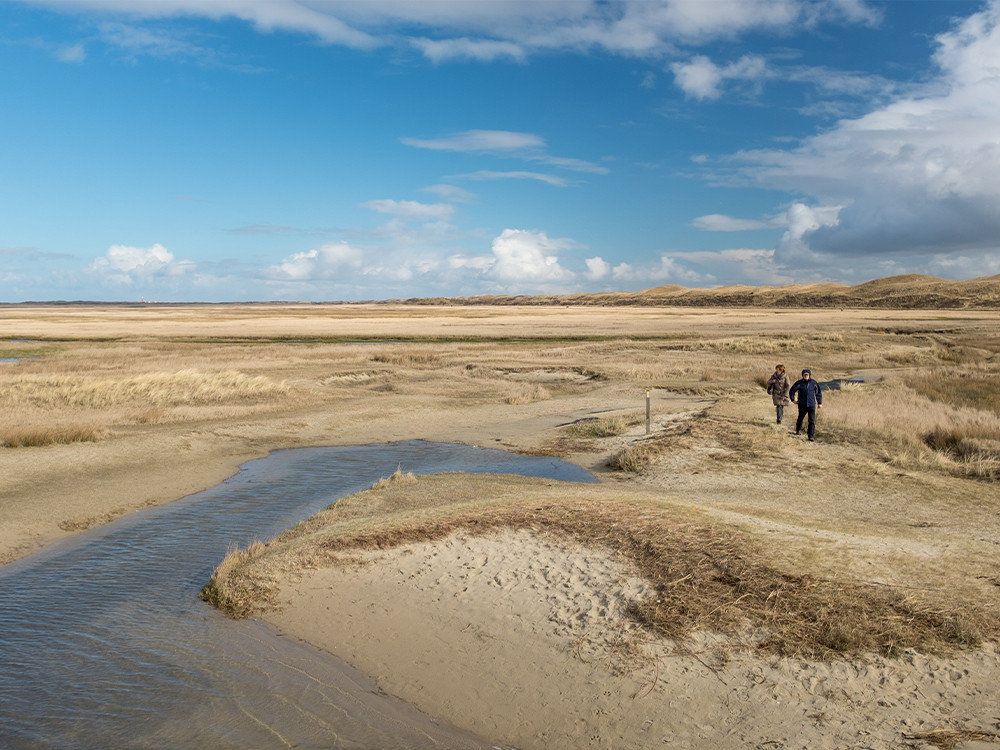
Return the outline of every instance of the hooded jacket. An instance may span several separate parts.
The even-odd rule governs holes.
[[[776,406],[782,406],[788,404],[789,398],[790,380],[785,372],[778,373],[776,372],[769,377],[767,391],[772,397],[772,403]]]
[[[803,378],[797,381],[791,388],[790,393],[790,397],[793,401],[797,401],[800,406],[804,406],[808,408],[814,408],[822,404],[822,390],[818,382],[813,381],[810,370],[807,369],[802,371],[803,375],[810,373],[809,381]]]

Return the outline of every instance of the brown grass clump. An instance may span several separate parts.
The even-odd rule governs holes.
[[[406,350],[396,352],[390,351],[382,352],[372,355],[370,359],[374,362],[396,365],[409,366],[416,366],[435,365],[440,362],[440,355],[435,352],[422,351],[418,350]]]
[[[630,607],[629,615],[657,635],[680,642],[696,631],[709,630],[729,636],[735,643],[771,654],[821,658],[839,654],[898,654],[909,648],[932,652],[977,644],[982,637],[1000,635],[998,624],[971,606],[960,613],[940,610],[888,588],[795,575],[774,568],[748,535],[728,526],[693,520],[690,514],[665,505],[605,496],[601,487],[557,495],[539,488],[543,480],[520,480],[513,486],[492,486],[489,479],[462,476],[462,485],[447,476],[418,478],[415,486],[381,488],[344,499],[271,543],[273,560],[240,556],[213,576],[204,596],[236,617],[247,616],[275,604],[277,591],[272,571],[281,564],[294,568],[335,564],[357,552],[441,539],[456,532],[486,534],[502,528],[526,529],[554,538],[568,538],[626,561],[655,587],[655,595]],[[462,488],[462,498],[442,502],[440,484],[446,482],[449,497]],[[483,500],[484,489],[495,490]]]
[[[525,385],[514,390],[503,397],[502,402],[508,405],[524,405],[551,398],[551,393],[544,387],[540,385]]]
[[[261,557],[267,550],[267,546],[259,540],[252,543],[245,551],[234,546],[230,548],[226,556],[213,573],[208,584],[202,590],[202,596],[204,600],[225,611],[236,612],[244,610],[244,601],[258,597],[268,598],[270,587],[263,583],[253,584],[249,578],[241,578],[241,588],[237,589],[223,585],[223,582],[231,579],[251,562]],[[234,596],[238,590],[238,596]]]
[[[623,433],[632,426],[640,422],[636,419],[629,419],[623,416],[604,417],[580,420],[563,428],[564,433],[572,437],[585,438],[600,438],[617,436]]]
[[[16,427],[6,428],[0,431],[0,447],[12,448],[37,447],[59,444],[67,444],[79,442],[94,442],[102,439],[106,434],[105,430],[98,427],[86,425],[76,425],[64,427]]]
[[[388,477],[383,477],[372,485],[372,489],[382,489],[401,484],[411,483],[416,481],[416,476],[411,473],[404,473],[400,464],[398,465],[396,471]]]
[[[607,464],[612,470],[631,473],[639,473],[649,467],[656,457],[661,454],[663,449],[659,441],[651,440],[627,445],[614,452],[609,458]]]

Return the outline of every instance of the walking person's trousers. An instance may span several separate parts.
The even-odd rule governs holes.
[[[796,423],[796,433],[800,432],[805,418],[808,417],[807,428],[807,435],[810,440],[814,440],[815,430],[816,406],[809,407],[799,403],[798,408],[798,417]]]

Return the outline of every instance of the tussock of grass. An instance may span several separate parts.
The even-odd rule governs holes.
[[[675,448],[683,438],[691,433],[693,421],[685,421],[661,429],[652,436],[643,438],[620,448],[609,457],[607,464],[612,470],[630,473],[641,473],[650,467],[657,458],[666,452]],[[704,417],[704,411],[695,418]]]
[[[664,449],[658,441],[652,440],[627,445],[614,452],[609,458],[607,464],[612,470],[633,473],[639,473],[646,469]]]
[[[202,590],[202,596],[204,600],[225,611],[238,610],[245,599],[268,595],[268,587],[264,585],[253,586],[247,579],[242,579],[243,585],[251,587],[241,589],[238,597],[234,597],[235,590],[221,584],[233,576],[235,572],[242,570],[251,562],[262,556],[267,550],[267,546],[258,539],[244,550],[234,546],[230,548],[226,556],[213,573],[209,582]]]
[[[524,405],[551,398],[551,392],[541,385],[534,385],[532,386],[523,386],[509,393],[502,398],[502,403],[509,405]]]
[[[571,437],[586,438],[600,438],[616,436],[625,432],[631,426],[639,422],[634,419],[628,419],[623,416],[611,416],[578,421],[564,427],[563,432]]]
[[[373,484],[372,489],[382,489],[400,484],[412,483],[416,481],[415,475],[411,473],[404,473],[400,464],[398,465],[396,471],[388,477],[382,478]]]
[[[383,549],[444,538],[456,532],[486,534],[502,528],[526,529],[554,538],[568,539],[625,560],[654,586],[655,595],[633,605],[628,614],[655,634],[681,642],[694,631],[709,630],[729,636],[738,644],[772,654],[820,658],[841,654],[877,653],[894,656],[909,648],[932,652],[977,644],[981,638],[1000,635],[1000,625],[971,606],[960,612],[943,611],[884,587],[818,579],[775,569],[766,554],[744,533],[730,527],[692,520],[688,513],[648,500],[624,500],[601,487],[545,490],[543,480],[504,480],[465,476],[442,476],[417,478],[415,484],[387,486],[347,498],[275,540],[266,554],[236,553],[217,570],[203,595],[235,617],[247,616],[275,605],[275,568],[331,565],[362,550]],[[741,641],[748,632],[756,633],[753,642]]]
[[[93,442],[101,440],[105,435],[105,431],[98,427],[82,425],[63,427],[32,427],[8,428],[0,432],[0,447],[12,448],[39,447],[57,444],[67,444],[79,442]]]

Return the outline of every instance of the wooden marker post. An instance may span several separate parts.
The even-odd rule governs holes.
[[[651,429],[650,414],[651,414],[650,407],[650,391],[646,390],[646,434],[650,434]]]

